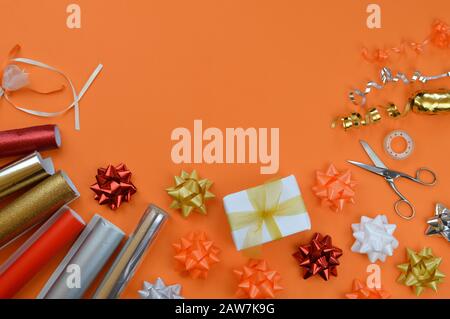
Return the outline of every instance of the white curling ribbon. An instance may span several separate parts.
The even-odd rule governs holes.
[[[387,256],[392,256],[395,249],[398,247],[399,243],[393,235],[396,228],[396,224],[389,224],[386,215],[379,215],[372,219],[366,216],[362,216],[359,224],[352,224],[353,235],[356,240],[351,249],[354,252],[363,254],[367,254],[370,261],[372,264],[378,260],[385,261]]]
[[[15,64],[10,64],[5,67],[3,74],[2,82],[0,90],[0,99],[3,95],[8,102],[8,103],[17,109],[28,114],[41,117],[55,117],[63,114],[73,108],[75,113],[75,129],[80,131],[79,108],[79,102],[92,84],[104,66],[100,63],[90,76],[78,95],[72,82],[68,76],[61,71],[53,67],[38,61],[26,58],[15,58],[10,60],[12,62],[16,62],[34,66],[57,73],[64,77],[72,91],[73,98],[73,102],[63,110],[56,112],[44,112],[26,108],[15,104],[10,98],[7,93],[10,91],[16,91],[26,87],[29,83],[29,78],[27,73],[22,70]]]

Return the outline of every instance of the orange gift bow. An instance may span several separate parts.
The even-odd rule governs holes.
[[[269,269],[266,260],[261,260],[251,259],[246,266],[244,266],[242,270],[234,270],[234,273],[238,276],[239,280],[237,296],[241,298],[259,299],[266,298],[274,298],[276,292],[284,289],[278,284],[281,278],[280,274],[276,271]]]
[[[177,254],[173,257],[177,260],[177,266],[181,273],[189,276],[194,279],[200,278],[205,280],[212,265],[217,263],[220,261],[218,257],[220,250],[214,245],[213,241],[209,240],[205,232],[193,232],[186,236],[181,238],[179,242],[172,244]]]
[[[355,279],[353,283],[352,290],[352,292],[350,293],[345,294],[346,298],[351,299],[386,299],[390,298],[390,294],[386,291],[382,289],[370,288],[368,288],[366,284],[357,279]]]
[[[75,129],[80,131],[79,110],[79,102],[98,75],[104,66],[99,64],[82,88],[79,94],[76,93],[74,86],[70,78],[61,71],[53,67],[38,61],[26,58],[16,57],[20,50],[20,46],[16,44],[10,52],[2,70],[2,81],[0,89],[0,99],[3,95],[10,105],[19,110],[28,114],[41,117],[53,117],[61,115],[73,108],[75,112]],[[63,76],[68,83],[73,95],[73,101],[69,106],[62,110],[57,112],[44,112],[26,108],[15,104],[10,98],[9,93],[25,88],[31,90],[36,93],[43,94],[50,94],[58,92],[64,89],[65,85],[57,89],[48,91],[40,91],[27,87],[29,84],[28,74],[23,71],[15,64],[12,63],[15,62],[33,66],[51,71]]]
[[[338,212],[342,211],[346,203],[354,203],[355,190],[356,183],[352,179],[350,169],[343,173],[340,173],[331,163],[326,172],[318,171],[316,173],[316,184],[312,189],[316,196],[321,200],[322,204],[326,204],[332,209]]]

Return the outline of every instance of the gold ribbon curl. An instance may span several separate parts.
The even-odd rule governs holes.
[[[349,115],[340,117],[334,120],[331,126],[334,129],[338,124],[346,130],[355,127],[367,126],[379,122],[382,118],[380,113],[376,107],[369,109],[365,115],[361,115],[361,113],[353,112]]]
[[[231,228],[234,231],[245,228],[249,228],[246,235],[243,248],[247,248],[263,244],[263,227],[265,224],[272,241],[283,237],[280,229],[274,217],[301,215],[300,214],[306,213],[306,208],[300,195],[281,202],[280,199],[282,193],[283,187],[281,180],[276,181],[264,184],[247,190],[247,195],[254,210],[232,213],[228,215]]]
[[[417,114],[433,115],[450,113],[450,91],[442,90],[435,91],[421,91],[417,92],[410,98],[402,111],[393,103],[390,103],[386,106],[379,106],[379,108],[384,110],[388,117],[395,119],[403,117],[411,111]],[[370,108],[365,115],[355,112],[349,114],[335,119],[332,123],[331,127],[334,128],[339,125],[345,130],[352,128],[357,128],[363,126],[367,126],[381,121],[382,117],[380,112],[377,107]]]

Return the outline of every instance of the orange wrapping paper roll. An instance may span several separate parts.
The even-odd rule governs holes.
[[[85,226],[84,220],[68,207],[64,207],[46,223],[0,268],[0,299],[11,298],[29,281],[63,248],[74,241]]]

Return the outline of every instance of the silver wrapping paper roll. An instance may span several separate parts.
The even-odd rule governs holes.
[[[125,235],[122,230],[99,215],[95,215],[86,227],[61,263],[57,268],[37,297],[39,299],[81,299],[85,293],[121,242]],[[77,283],[76,275],[80,275]]]
[[[34,153],[15,161],[5,165],[0,170],[0,199],[1,199],[17,191],[33,185],[54,174],[54,167],[51,158],[43,159],[38,152],[34,152]]]
[[[149,205],[141,219],[137,227],[124,246],[100,285],[94,295],[93,299],[113,299],[118,298],[139,265],[143,257],[167,218],[168,214],[154,205]]]

